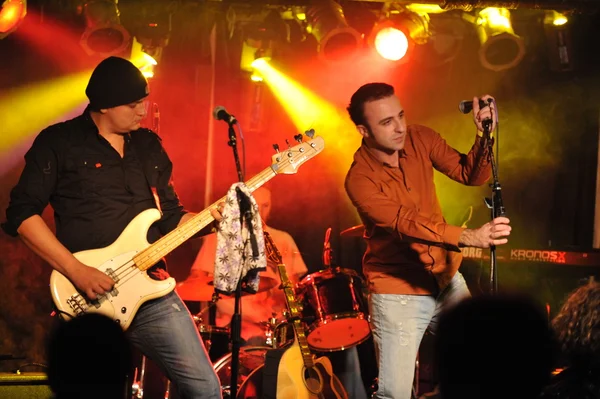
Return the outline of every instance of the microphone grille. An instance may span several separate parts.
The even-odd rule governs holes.
[[[468,114],[472,109],[472,101],[470,101],[464,100],[466,101],[461,101],[459,104],[459,111],[464,114]]]
[[[227,110],[225,108],[225,107],[219,105],[218,107],[217,105],[213,111],[213,117],[218,120],[219,119],[218,116],[219,112]]]

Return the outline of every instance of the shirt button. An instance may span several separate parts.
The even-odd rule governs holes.
[[[411,188],[407,188],[408,192],[411,192]]]

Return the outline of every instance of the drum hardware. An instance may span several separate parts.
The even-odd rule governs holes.
[[[297,295],[302,307],[302,318],[307,325],[307,335],[309,347],[318,352],[330,352],[348,349],[365,341],[370,335],[370,331],[366,293],[366,288],[363,280],[354,270],[337,267],[332,267],[306,276],[296,286]]]
[[[194,302],[213,302],[214,287],[213,283],[208,276],[193,276],[182,282],[177,284],[176,290],[182,300]],[[260,280],[257,293],[264,292],[276,287],[279,283],[275,276],[270,275],[267,270],[266,272],[260,272]],[[255,295],[253,294],[242,290],[242,296],[251,295]]]
[[[344,230],[340,233],[340,236],[345,237],[363,237],[365,230],[365,226],[361,224],[362,225],[357,225]]]
[[[146,361],[147,359],[145,355],[142,355],[141,359],[141,364],[138,370],[137,366],[134,370],[134,374],[131,394],[133,398],[142,399],[144,395],[144,386],[146,366]],[[139,373],[139,379],[137,378]]]
[[[246,398],[251,388],[249,378],[256,369],[261,369],[265,362],[267,351],[272,348],[261,346],[247,346],[240,348],[236,390],[237,392],[236,398]],[[221,383],[221,388],[224,399],[234,399],[231,397],[232,353],[228,353],[214,363],[214,368]]]

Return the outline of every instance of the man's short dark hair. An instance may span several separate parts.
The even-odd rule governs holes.
[[[352,121],[357,125],[363,125],[368,127],[364,114],[364,104],[368,102],[373,101],[392,96],[395,92],[393,86],[385,83],[377,82],[366,84],[360,87],[352,96],[349,104],[347,110]]]

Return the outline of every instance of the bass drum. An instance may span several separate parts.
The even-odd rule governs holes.
[[[261,387],[256,385],[261,385],[262,380],[258,381],[254,377],[251,381],[249,378],[255,370],[261,369],[265,362],[266,353],[271,348],[264,346],[249,346],[240,348],[239,355],[238,382],[238,391],[237,398],[250,399],[257,399],[262,397]],[[231,383],[231,359],[232,355],[230,352],[214,363],[214,368],[219,378],[221,384],[223,399],[231,399],[230,393]]]

